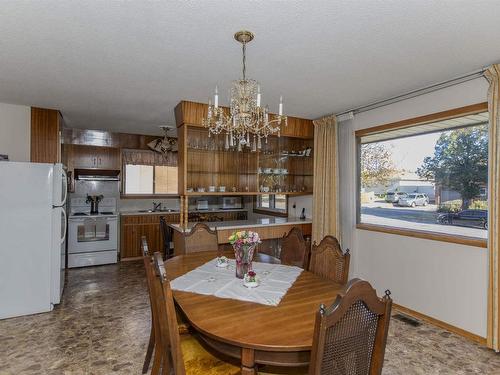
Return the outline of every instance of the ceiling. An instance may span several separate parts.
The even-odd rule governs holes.
[[[29,105],[60,109],[68,126],[161,135],[157,125],[174,123],[173,108],[182,99],[206,102],[217,83],[221,93],[227,93],[231,79],[239,78],[241,70],[241,48],[232,38],[235,31],[245,28],[255,32],[256,38],[247,48],[247,75],[262,82],[263,102],[276,112],[279,95],[283,94],[286,114],[312,119],[368,103],[473,71],[500,60],[498,37],[500,33],[500,2],[492,0],[408,0],[404,1],[376,0],[257,1],[241,0],[167,1],[4,1],[0,13],[0,102]]]

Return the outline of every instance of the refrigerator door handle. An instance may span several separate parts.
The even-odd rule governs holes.
[[[66,238],[67,234],[67,226],[68,228],[67,216],[66,212],[64,208],[62,208],[62,213],[64,217],[64,228],[63,235],[62,235],[60,240],[60,244],[63,244]]]
[[[64,193],[63,198],[61,204],[61,206],[64,206],[66,202],[68,193],[68,182],[66,170],[62,169],[63,188],[63,189],[63,193],[62,191],[63,195]]]

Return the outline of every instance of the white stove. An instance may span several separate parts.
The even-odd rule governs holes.
[[[116,198],[103,198],[99,205],[99,213],[95,214],[90,214],[90,204],[86,202],[86,198],[72,198],[70,202],[70,214],[68,218],[68,268],[90,266],[113,263],[117,263],[118,247],[118,216],[116,213]]]

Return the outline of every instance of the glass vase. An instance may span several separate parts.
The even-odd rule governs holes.
[[[248,271],[252,270],[252,262],[256,245],[248,245],[240,246],[234,245],[233,247],[235,255],[236,265],[236,277],[242,279],[243,279],[245,275]]]

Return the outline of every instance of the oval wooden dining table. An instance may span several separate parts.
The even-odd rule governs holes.
[[[304,366],[309,364],[316,313],[322,303],[330,306],[343,286],[303,270],[277,306],[272,306],[181,291],[173,291],[175,301],[191,325],[198,333],[200,338],[213,349],[241,361],[241,375],[254,375],[258,364],[281,366]],[[177,256],[166,261],[165,266],[168,278],[172,280],[204,264],[217,256],[217,252],[203,252]],[[254,261],[275,262],[275,258],[262,254],[257,254]]]

